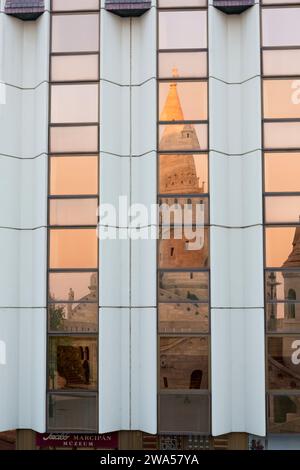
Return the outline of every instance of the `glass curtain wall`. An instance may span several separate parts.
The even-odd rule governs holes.
[[[261,13],[262,25],[263,120],[264,170],[264,213],[265,235],[265,301],[266,323],[267,371],[268,433],[300,433],[300,222],[300,43],[300,5],[292,5],[293,1],[284,1],[268,0],[263,0]]]
[[[159,432],[165,434],[210,434],[210,383],[209,360],[210,353],[209,274],[209,216],[208,125],[208,84],[207,5],[205,0],[159,0],[158,5],[158,157],[158,202],[169,209],[184,209],[190,212],[189,225],[201,239],[199,247],[192,246],[191,240],[183,233],[177,238],[178,223],[175,216],[171,216],[170,236],[166,235],[167,229],[164,219],[160,216],[160,239],[158,243],[158,319],[159,353]],[[196,224],[196,211],[200,206],[203,211],[204,230]]]
[[[50,94],[48,218],[48,330],[47,411],[47,430],[62,432],[98,432],[98,397],[98,283],[99,277],[98,268],[97,209],[99,202],[99,57],[100,9],[99,0],[52,0],[51,13]]]

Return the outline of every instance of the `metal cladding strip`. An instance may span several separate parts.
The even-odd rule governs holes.
[[[106,0],[105,5],[106,10],[116,14],[123,17],[141,16],[144,13],[151,8],[151,1],[131,0],[133,1],[123,0]]]
[[[6,0],[5,7],[5,13],[26,21],[30,20],[34,20],[44,13],[45,7],[44,0]]]
[[[251,7],[255,4],[254,0],[213,0],[213,6],[218,9],[228,14],[239,14]]]

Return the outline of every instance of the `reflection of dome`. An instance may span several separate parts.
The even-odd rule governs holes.
[[[283,264],[282,267],[288,268],[299,267],[300,267],[300,227],[296,227],[295,233],[293,241],[293,248],[287,259]]]

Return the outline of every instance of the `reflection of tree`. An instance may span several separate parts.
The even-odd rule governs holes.
[[[74,347],[70,345],[57,345],[57,370],[60,376],[65,378],[70,386],[73,383],[81,383],[83,378],[83,371],[81,357],[80,349],[78,347]]]
[[[49,307],[50,319],[50,330],[56,331],[62,328],[64,320],[64,308],[61,306],[50,305]]]

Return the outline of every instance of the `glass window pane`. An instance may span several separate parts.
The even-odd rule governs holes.
[[[159,302],[189,302],[208,301],[209,295],[209,281],[208,272],[174,272],[162,271],[158,273],[159,285]]]
[[[208,337],[188,337],[181,336],[177,337],[160,337],[160,386],[161,390],[170,389],[176,390],[177,389],[183,390],[194,389],[208,389]]]
[[[269,405],[268,409],[269,413],[268,428],[268,432],[273,433],[282,433],[286,434],[291,433],[300,433],[300,395],[269,395]]]
[[[69,333],[96,333],[98,330],[98,303],[83,303],[69,303],[65,304],[51,303],[48,307],[48,313],[49,331],[56,333],[56,332]]]
[[[300,18],[300,8],[269,8],[267,9],[262,9],[262,36],[263,46],[293,46],[300,45],[300,30],[299,26]]]
[[[65,52],[97,52],[99,49],[99,14],[84,14],[80,15],[78,14],[70,15],[56,14],[52,16],[52,52],[56,53]]]
[[[195,78],[207,76],[207,52],[174,52],[166,53],[161,52],[159,55],[159,78],[169,78],[176,77],[180,78],[195,77]]]
[[[285,75],[300,75],[300,50],[298,49],[290,50],[267,50],[263,51],[263,63],[264,75],[276,75],[280,76]]]
[[[98,200],[89,198],[90,199],[50,199],[50,225],[72,226],[81,225],[97,225],[97,216]]]
[[[205,124],[168,124],[168,125],[159,125],[159,139],[160,137],[159,147],[160,151],[184,151],[203,150],[207,150],[208,146],[208,126]]]
[[[99,8],[99,0],[52,0],[52,10],[55,11],[64,11],[89,10],[98,10]]]
[[[299,92],[300,80],[280,80],[264,80],[263,85],[264,117],[269,119],[284,118],[296,118],[300,117],[300,107]]]
[[[183,224],[197,226],[209,225],[209,204],[208,197],[198,197],[190,196],[188,197],[174,197],[160,198],[159,215],[159,223],[163,226],[169,226],[170,224],[178,226]]]
[[[159,12],[159,49],[182,49],[207,48],[207,15],[206,11],[182,11],[162,12]]]
[[[198,228],[197,231],[194,227],[190,227],[193,232],[194,240],[189,241],[185,235],[182,235],[181,227],[177,230],[171,227],[170,232],[167,227],[160,229],[160,238],[165,237],[167,239],[159,239],[159,266],[164,269],[183,268],[206,268],[209,264],[209,252],[208,229]],[[195,250],[199,245],[201,248]],[[178,239],[174,238],[178,236]],[[170,239],[169,236],[169,231],[170,233]]]
[[[210,435],[210,428],[209,424],[210,420],[210,412],[209,395],[191,395],[177,394],[175,395],[163,394],[160,396],[159,411],[160,418],[159,421],[159,433],[189,433]]]
[[[264,123],[264,144],[265,148],[276,148],[280,149],[289,148],[300,148],[300,122],[273,122],[271,123]]]
[[[49,301],[97,301],[98,297],[98,277],[96,272],[51,272],[49,275]]]
[[[97,432],[97,395],[81,395],[59,394],[61,395],[50,394],[48,398],[48,430],[55,432],[80,432],[84,431],[91,432]]]
[[[49,344],[49,389],[61,390],[72,389],[88,390],[97,388],[97,339],[95,338],[80,336],[51,336],[48,338]]]
[[[195,120],[207,120],[207,82],[172,82],[163,82],[159,83],[159,107],[160,121],[172,121]]]
[[[98,241],[96,229],[50,229],[50,268],[54,269],[75,268],[97,268],[97,255]]]
[[[300,180],[299,176],[300,172],[300,153],[292,152],[288,153],[265,153],[264,160],[265,170],[264,168],[265,178],[265,192],[295,192],[300,191]]]
[[[290,4],[299,3],[299,0],[262,0],[262,4],[275,4],[273,5],[280,4]]]
[[[300,267],[300,258],[299,254],[300,238],[300,226],[298,227],[274,227],[266,229],[266,263],[267,267],[274,267],[295,268]]]
[[[285,270],[283,271],[266,271],[265,276],[266,301],[270,301],[295,300],[300,300],[300,271],[290,270]],[[295,292],[295,295],[291,296],[291,290]]]
[[[159,8],[179,7],[202,7],[207,5],[207,0],[159,0]]]
[[[285,333],[283,332],[292,333],[300,333],[300,303],[284,302],[280,302],[276,303],[267,303],[266,307],[267,313],[267,328],[268,332]]]
[[[51,78],[53,82],[60,81],[75,81],[94,80],[98,80],[99,76],[99,70],[98,55],[90,54],[89,55],[51,56]]]
[[[50,173],[50,195],[79,195],[98,194],[98,156],[72,156],[62,157],[51,156]]]
[[[168,154],[159,156],[159,194],[183,194],[206,193],[208,190],[208,156],[205,154],[191,155],[193,154],[183,154],[173,155]]]
[[[300,196],[273,196],[271,197],[265,197],[265,222],[268,223],[299,223],[300,207]]]
[[[269,389],[276,390],[299,389],[300,385],[300,363],[299,359],[300,355],[300,336],[277,336],[277,337],[268,337],[268,385]]]
[[[57,126],[58,127],[50,127],[50,151],[53,153],[76,152],[98,152],[98,126],[65,126],[61,127]]]
[[[97,122],[99,118],[98,113],[98,84],[75,84],[69,85],[51,85],[51,123],[88,123]]]
[[[208,333],[209,329],[209,308],[207,304],[191,303],[161,303],[159,306],[159,333]]]

